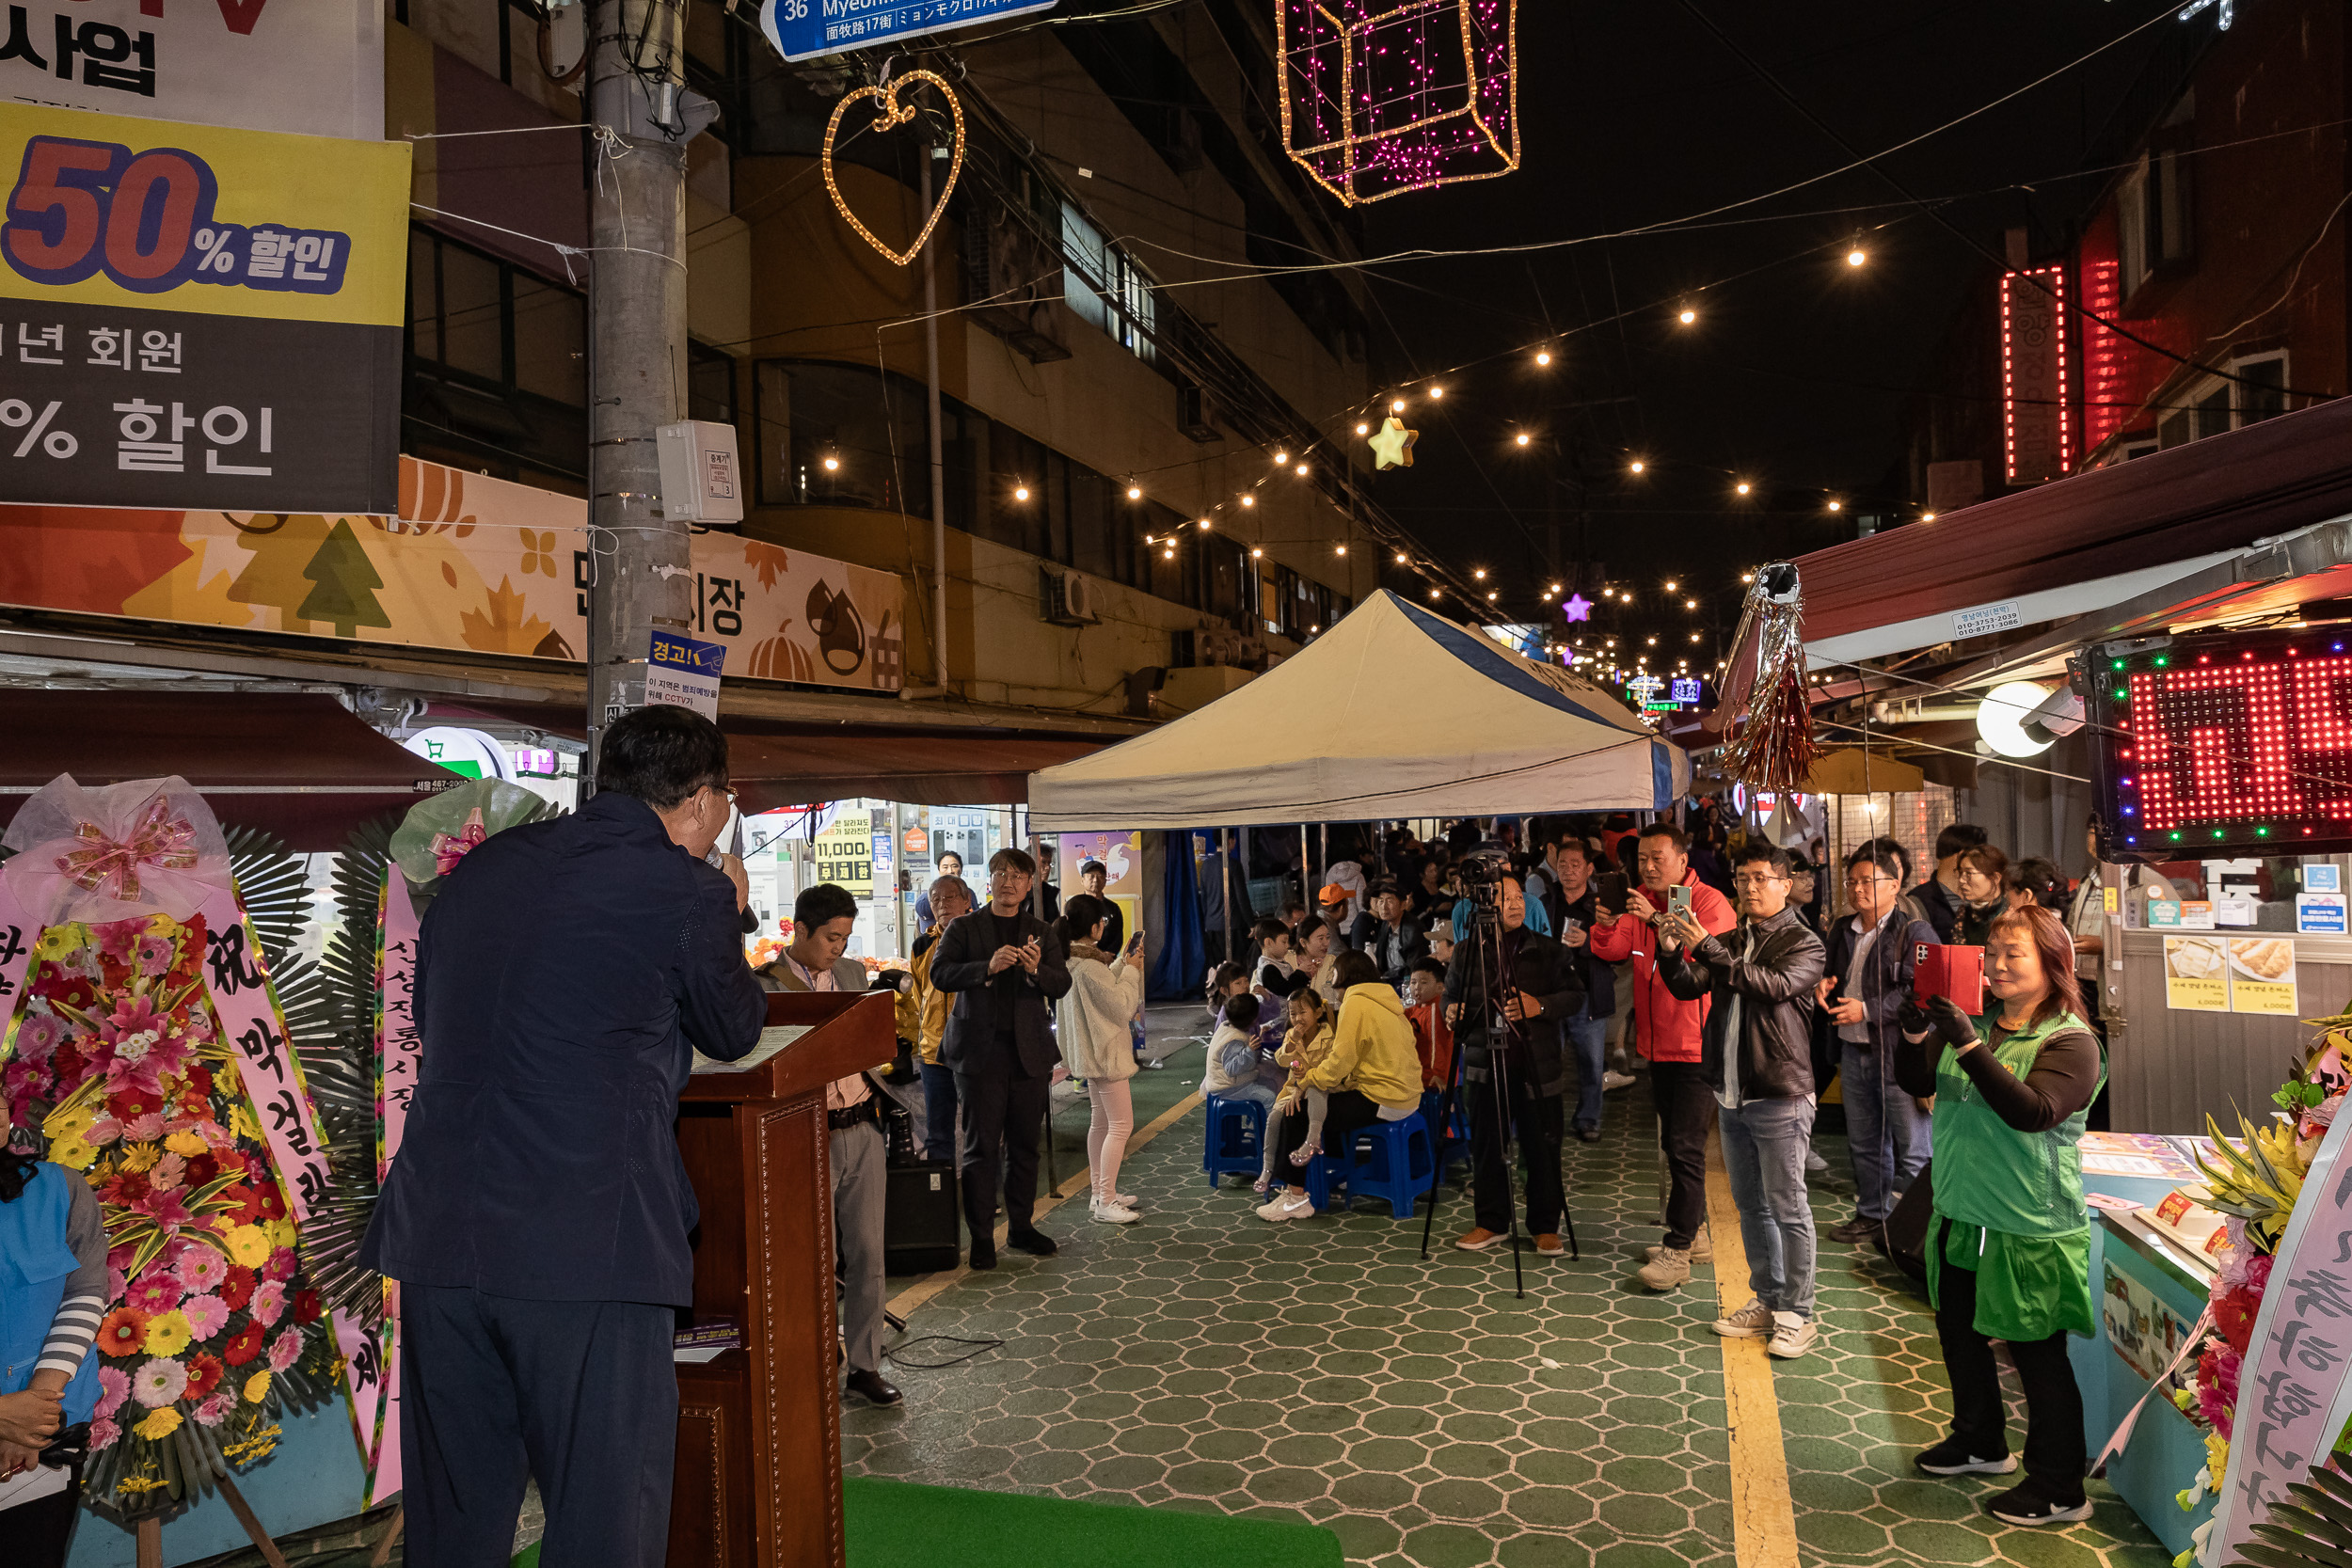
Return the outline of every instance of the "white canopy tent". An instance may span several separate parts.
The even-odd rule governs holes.
[[[1565,669],[1523,658],[1479,633],[1380,591],[1301,652],[1236,691],[1148,734],[1030,776],[1029,819],[1040,832],[1207,827],[1610,810],[1666,810],[1690,785],[1689,758],[1598,687]]]

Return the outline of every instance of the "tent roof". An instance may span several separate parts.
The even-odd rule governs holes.
[[[1041,831],[1179,828],[1467,815],[1667,808],[1689,783],[1689,759],[1598,687],[1564,669],[1523,658],[1479,633],[1381,591],[1294,657],[1241,689],[1148,734],[1032,775],[1029,796],[1032,823]]]

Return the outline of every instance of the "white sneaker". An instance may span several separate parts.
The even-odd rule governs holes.
[[[1776,1315],[1758,1299],[1753,1296],[1745,1306],[1716,1320],[1711,1327],[1717,1335],[1726,1338],[1762,1338],[1774,1331]]]
[[[1772,1327],[1767,1350],[1774,1358],[1790,1359],[1804,1355],[1813,1348],[1818,1335],[1817,1323],[1814,1320],[1800,1317],[1792,1312],[1782,1311],[1771,1314]]]
[[[1140,1212],[1140,1203],[1137,1197],[1125,1194],[1115,1194],[1113,1200],[1118,1206]]]
[[[1098,1223],[1123,1225],[1136,1223],[1140,1216],[1133,1210],[1119,1202],[1106,1202],[1096,1200],[1090,1204],[1091,1217]]]
[[[1268,1202],[1257,1208],[1255,1212],[1261,1219],[1277,1222],[1312,1217],[1315,1212],[1311,1197],[1303,1194],[1294,1198],[1285,1191],[1278,1191]]]
[[[1601,1081],[1604,1092],[1611,1092],[1629,1086],[1637,1081],[1632,1074],[1614,1070],[1606,1070]]]

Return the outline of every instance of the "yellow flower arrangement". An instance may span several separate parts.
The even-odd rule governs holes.
[[[98,1116],[98,1108],[87,1102],[71,1108],[61,1107],[52,1112],[43,1121],[41,1131],[52,1139],[81,1139],[94,1124]]]
[[[35,958],[40,960],[62,960],[88,943],[87,928],[81,923],[67,923],[47,927],[37,941],[34,951]]]
[[[297,1238],[296,1228],[291,1218],[278,1218],[262,1222],[262,1226],[268,1236],[273,1248],[290,1248],[295,1245]]]
[[[265,1142],[257,1118],[246,1101],[240,1100],[232,1108],[230,1128],[239,1137],[254,1142]],[[221,1088],[220,1079],[215,1077],[216,1091]]]
[[[149,917],[146,929],[148,935],[169,939],[176,937],[182,928],[179,923],[167,914],[157,912]]]
[[[254,1373],[246,1383],[243,1389],[243,1397],[246,1402],[257,1404],[261,1403],[267,1394],[271,1381],[271,1373],[265,1370]]]
[[[188,1347],[192,1338],[191,1326],[183,1313],[176,1308],[155,1316],[149,1321],[143,1349],[150,1355],[167,1357],[177,1356]]]
[[[161,1149],[152,1143],[140,1143],[132,1146],[123,1151],[121,1158],[121,1170],[131,1173],[143,1173],[151,1169],[161,1161]]]
[[[183,1417],[175,1407],[164,1406],[151,1411],[132,1429],[139,1435],[153,1442],[171,1435],[183,1423]]]
[[[79,1171],[87,1169],[98,1156],[96,1148],[78,1138],[58,1138],[52,1144],[47,1158],[53,1162],[69,1169]]]
[[[190,1158],[205,1153],[209,1148],[203,1134],[192,1130],[183,1130],[170,1133],[164,1141],[163,1147],[169,1151]]]
[[[244,1267],[258,1268],[266,1263],[273,1248],[268,1233],[257,1225],[246,1224],[234,1227],[227,1232],[228,1248],[232,1260]]]

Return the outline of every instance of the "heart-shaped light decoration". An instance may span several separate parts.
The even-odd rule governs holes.
[[[932,71],[915,69],[884,85],[863,87],[843,96],[831,117],[823,140],[820,164],[826,186],[844,219],[855,232],[893,263],[905,267],[917,256],[943,214],[958,179],[964,153],[965,131],[961,109],[946,80]],[[872,129],[882,133],[913,120],[917,110],[900,99],[908,86],[918,83],[930,83],[945,101],[953,121],[954,137],[948,169],[933,206],[912,243],[903,250],[894,250],[872,232],[850,210],[834,178],[834,154],[836,135],[844,114],[853,103],[871,97],[880,103]]]

